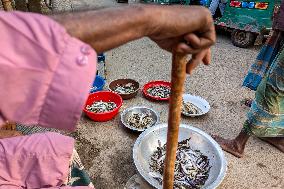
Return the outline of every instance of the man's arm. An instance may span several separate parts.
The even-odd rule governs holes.
[[[99,10],[70,13],[70,14],[55,15],[51,16],[62,25],[64,26],[69,34],[89,44],[99,53],[104,52],[113,48],[117,47],[130,41],[144,36],[147,32],[145,27],[149,16],[147,12],[144,8],[138,7],[134,7],[132,8],[111,8]]]
[[[202,50],[209,48],[215,41],[215,34],[212,17],[208,10],[199,6],[184,7],[180,6],[145,6],[140,5],[136,6],[132,6],[116,8],[110,8],[101,10],[81,12],[59,15],[54,15],[53,18],[63,25],[66,28],[68,33],[91,45],[98,53],[109,50],[133,40],[146,36],[150,37],[153,40],[162,48],[172,52],[173,48],[182,52],[187,53],[194,54],[198,53]]]

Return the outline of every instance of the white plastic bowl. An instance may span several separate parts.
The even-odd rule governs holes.
[[[198,107],[201,111],[201,113],[197,114],[184,114],[186,113],[182,112],[183,115],[191,117],[194,117],[203,115],[209,112],[210,108],[210,106],[208,102],[204,99],[198,96],[194,96],[189,94],[184,94],[183,97],[183,101],[185,102],[189,102]]]

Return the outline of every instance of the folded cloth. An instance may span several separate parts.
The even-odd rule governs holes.
[[[6,189],[14,187],[34,189],[39,188],[58,187],[62,186],[68,178],[69,166],[73,151],[74,145],[74,139],[70,137],[64,136],[56,133],[52,133],[46,132],[48,133],[33,134],[33,135],[9,138],[0,140],[0,188]]]

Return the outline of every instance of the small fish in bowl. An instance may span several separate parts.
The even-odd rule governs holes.
[[[147,83],[146,83],[143,88],[143,93],[145,97],[151,100],[161,101],[165,101],[169,100],[171,91],[171,83],[166,81],[151,81]]]
[[[204,154],[199,150],[195,150],[191,148],[190,143],[190,138],[189,138],[182,141],[178,142],[178,146],[177,148],[175,165],[174,176],[174,189],[179,189],[183,188],[186,189],[200,189],[205,183],[208,178],[211,167],[209,163],[210,159]],[[152,155],[149,163],[150,169],[149,175],[158,181],[162,186],[163,178],[163,174],[165,161],[166,151],[166,144],[162,146],[160,141],[158,140],[159,147],[157,149]]]
[[[134,92],[135,92],[136,88],[133,83],[129,83],[125,84],[117,84],[115,88],[114,87],[114,92],[118,93],[119,94],[130,94]]]
[[[83,110],[89,118],[93,120],[94,121],[104,122],[112,119],[118,114],[119,110],[122,105],[123,101],[120,95],[110,91],[100,91],[93,93],[89,94],[89,96],[86,102],[85,106]]]
[[[151,116],[151,114],[150,112],[142,113],[144,112],[139,113],[135,113],[133,112],[128,116],[127,120],[127,124],[138,129],[144,129],[152,125],[153,125],[154,120]]]
[[[125,100],[133,98],[137,95],[139,88],[139,83],[136,81],[132,79],[119,79],[112,81],[109,85],[109,89],[114,92],[118,94]]]
[[[199,116],[206,114],[210,109],[210,106],[208,102],[204,99],[198,96],[194,96],[189,94],[184,94],[183,96],[182,109],[181,113],[186,116],[192,117]]]
[[[191,102],[187,102],[183,101],[182,104],[182,113],[187,114],[201,114],[202,112],[202,110],[198,107],[192,103]]]
[[[169,98],[170,94],[171,91],[169,87],[163,86],[152,86],[154,87],[149,87],[151,88],[147,89],[148,94],[154,97],[165,98]]]
[[[158,121],[158,114],[152,109],[145,107],[131,107],[133,108],[129,108],[123,111],[121,115],[121,123],[126,127],[132,130],[137,131],[143,131],[148,128],[154,126]]]
[[[88,111],[95,113],[101,113],[108,112],[113,110],[118,106],[113,102],[108,102],[100,101],[96,101],[91,105],[87,105],[86,108]]]

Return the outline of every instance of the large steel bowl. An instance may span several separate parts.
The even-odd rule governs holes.
[[[179,131],[179,141],[181,141],[190,138],[191,146],[193,150],[198,149],[209,158],[211,168],[209,173],[209,177],[202,189],[212,189],[217,187],[222,181],[225,175],[226,171],[226,160],[224,154],[222,150],[216,141],[210,136],[203,131],[197,128],[183,124],[181,124]],[[157,148],[158,146],[158,140],[160,140],[163,146],[166,142],[167,130],[167,124],[159,124],[146,130],[139,136],[135,143],[133,150],[133,156],[135,165],[138,171],[145,180],[154,187],[159,189],[163,187],[159,182],[149,175],[150,169],[149,163],[150,157]]]

